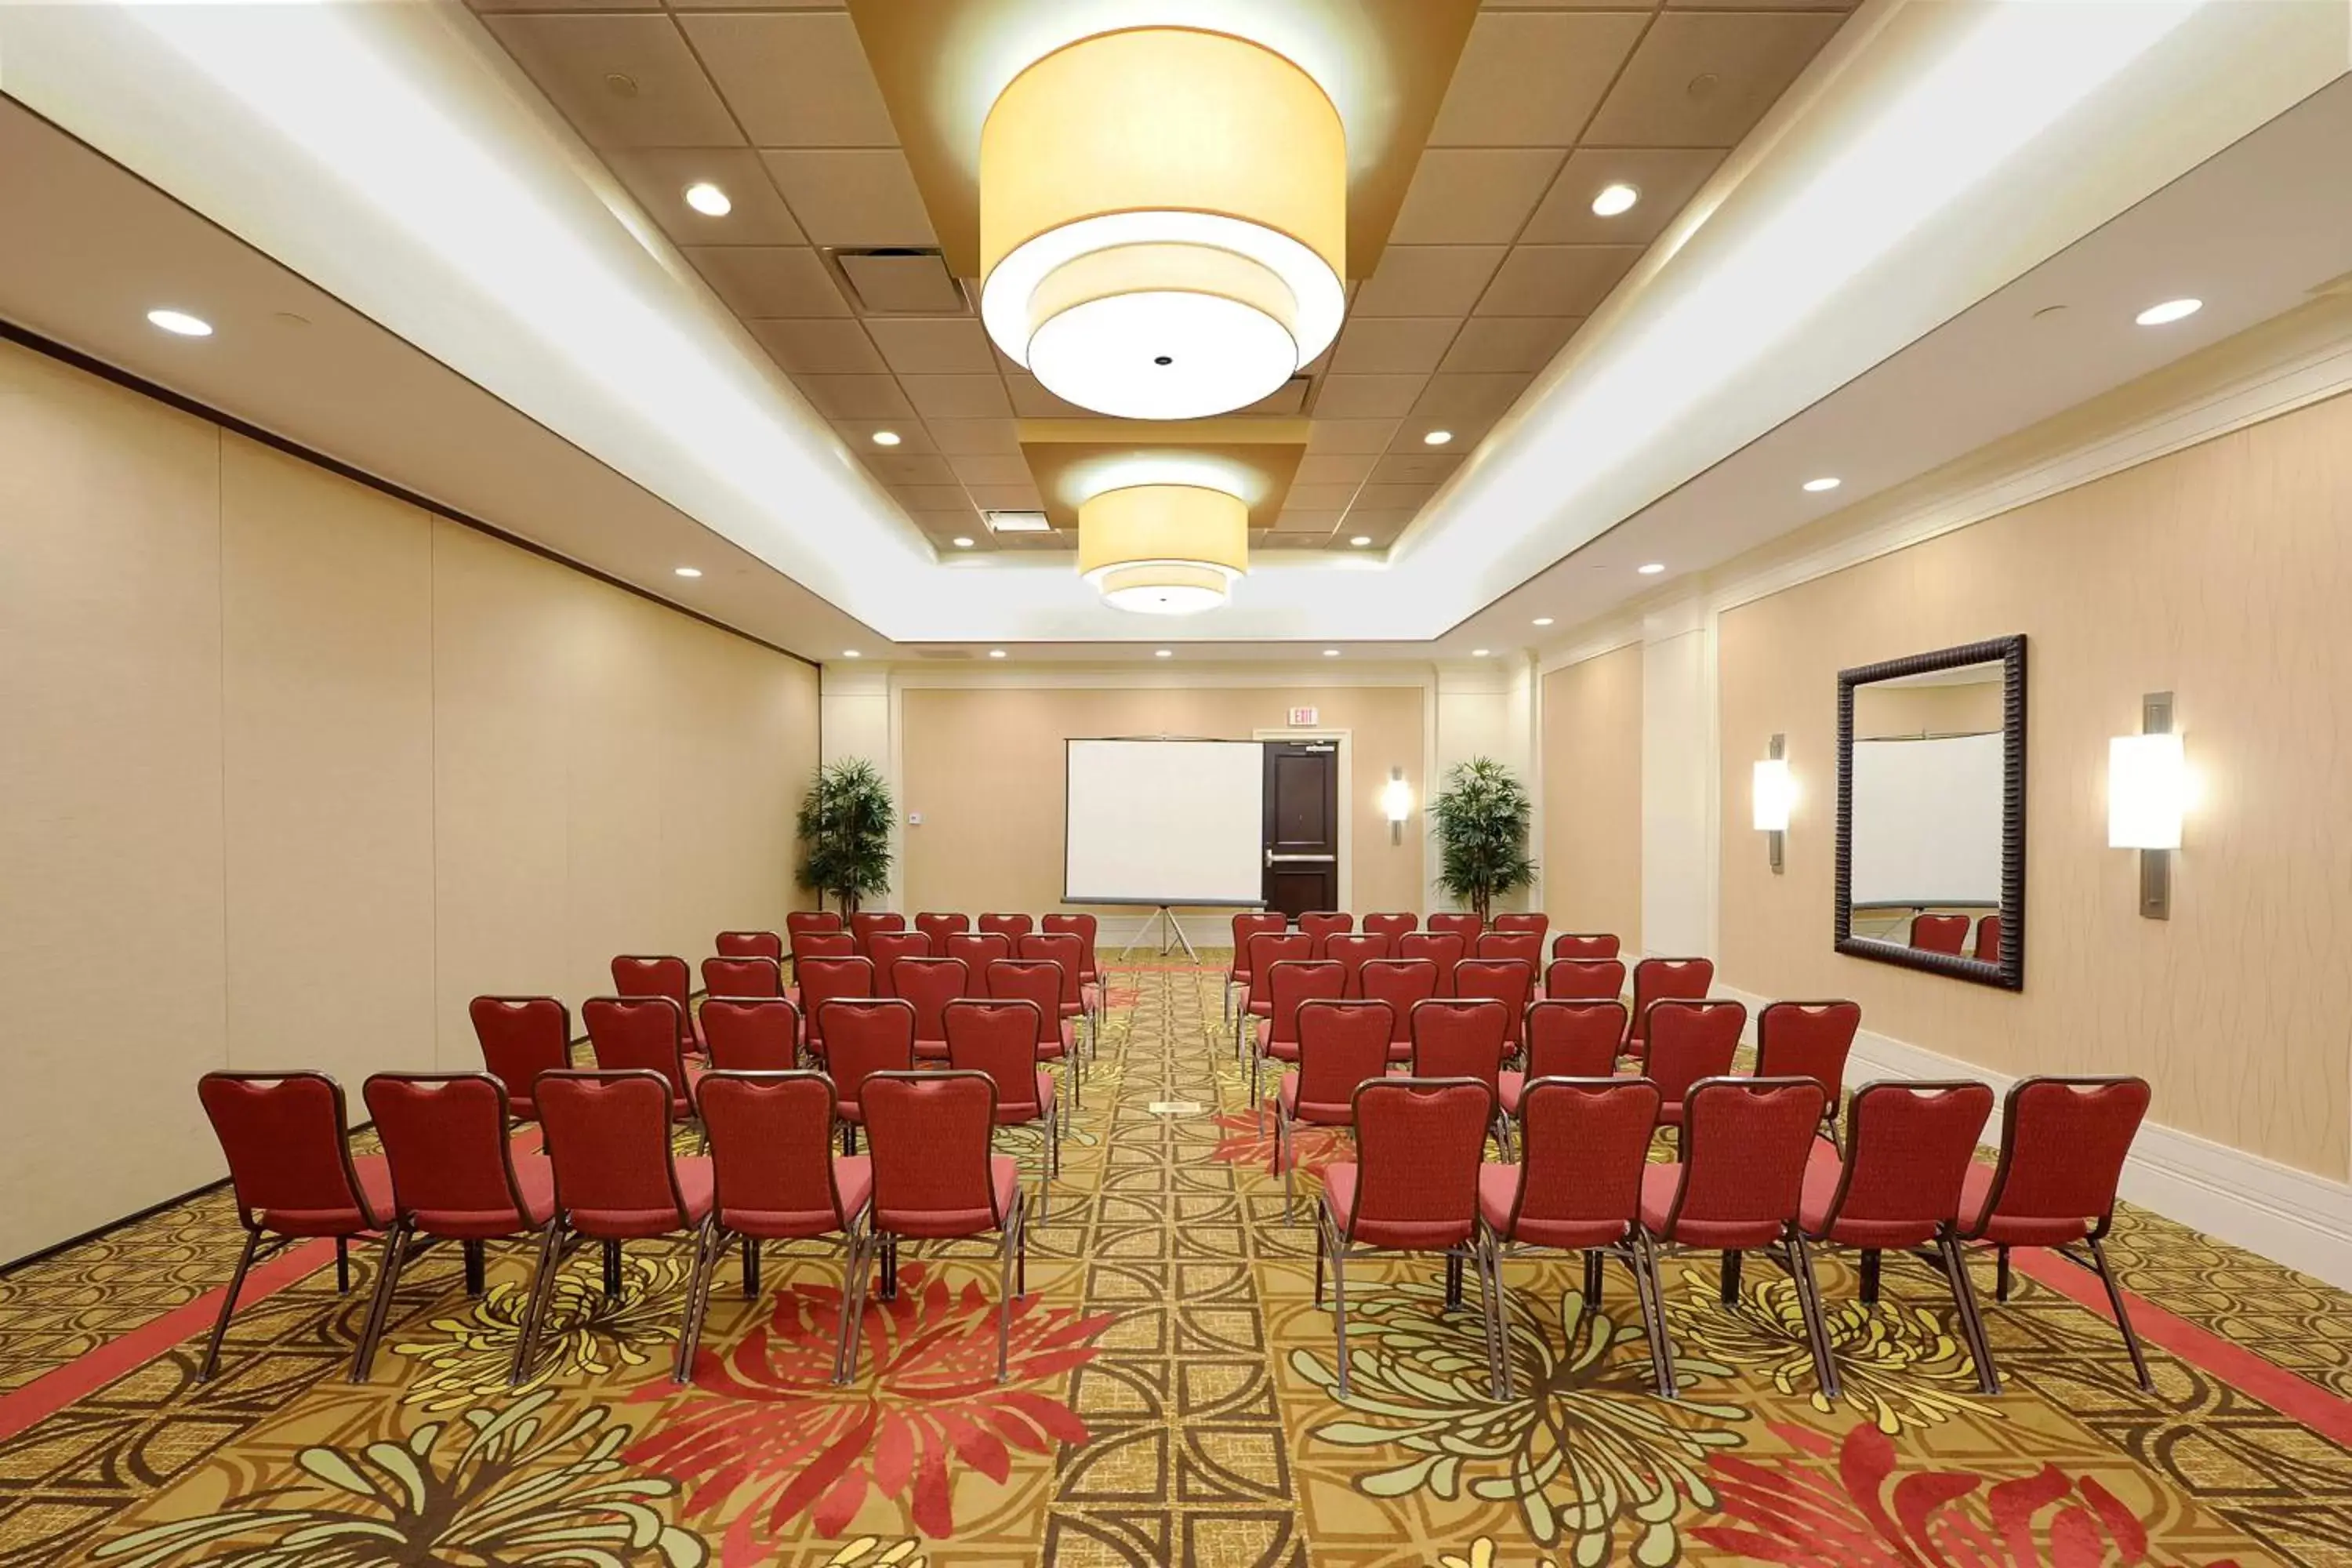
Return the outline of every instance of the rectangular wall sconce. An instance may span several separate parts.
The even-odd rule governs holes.
[[[2143,734],[2111,738],[2108,784],[2109,846],[2140,851],[2139,913],[2145,918],[2168,920],[2170,854],[2179,847],[2187,793],[2187,773],[2181,736],[2172,731],[2172,693],[2152,693],[2143,699]]]
[[[1755,763],[1752,780],[1752,819],[1755,829],[1767,833],[1770,869],[1775,875],[1784,872],[1784,842],[1794,795],[1794,785],[1785,757],[1785,735],[1772,735],[1768,749],[1768,759]]]
[[[1392,767],[1391,778],[1382,790],[1382,803],[1386,816],[1391,826],[1392,845],[1401,844],[1402,826],[1409,816],[1412,806],[1412,793],[1404,779],[1402,766]]]

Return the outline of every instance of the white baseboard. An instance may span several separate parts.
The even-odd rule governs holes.
[[[2346,1289],[2352,1289],[2352,1187],[2151,1121],[2145,1123],[2127,1162],[2121,1190],[2126,1199],[2164,1216]],[[1877,1079],[1975,1079],[2005,1095],[2014,1078],[1866,1029],[1857,1038],[1848,1071],[1849,1089]],[[1716,993],[1746,1003],[1752,1017],[1769,999],[1718,984]],[[1999,1142],[1998,1118],[1985,1130],[1988,1143]]]

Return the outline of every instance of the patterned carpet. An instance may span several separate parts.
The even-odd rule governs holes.
[[[2352,1302],[2336,1291],[2141,1213],[2121,1220],[2114,1249],[2150,1339],[2158,1394],[2137,1390],[2111,1323],[2075,1300],[2084,1276],[2055,1259],[2023,1275],[2015,1301],[1987,1312],[2010,1392],[1981,1397],[1936,1275],[1890,1259],[1882,1305],[1863,1310],[1847,1259],[1822,1268],[1846,1394],[1833,1407],[1815,1394],[1791,1287],[1769,1266],[1751,1266],[1738,1309],[1718,1306],[1712,1267],[1668,1262],[1669,1311],[1685,1387],[1677,1405],[1651,1395],[1630,1279],[1612,1264],[1597,1303],[1573,1265],[1507,1266],[1516,1398],[1489,1396],[1475,1313],[1445,1310],[1433,1264],[1351,1269],[1352,1399],[1336,1400],[1330,1315],[1313,1305],[1312,1173],[1335,1145],[1306,1139],[1297,1224],[1291,1224],[1223,1031],[1212,971],[1116,971],[1103,1048],[1033,1251],[1006,1384],[993,1382],[995,1272],[979,1247],[910,1251],[897,1301],[869,1305],[856,1387],[824,1383],[841,1295],[837,1253],[772,1249],[761,1300],[747,1301],[724,1265],[692,1386],[667,1381],[685,1266],[679,1248],[632,1247],[620,1302],[604,1301],[589,1252],[566,1274],[541,1372],[520,1391],[504,1386],[525,1273],[520,1248],[494,1258],[487,1296],[467,1300],[454,1252],[430,1251],[406,1273],[372,1383],[343,1380],[373,1260],[338,1298],[329,1248],[296,1254],[238,1319],[215,1384],[194,1384],[203,1334],[237,1240],[225,1196],[206,1196],[0,1279],[0,1563],[297,1568],[822,1564],[863,1568],[1192,1563],[1513,1568],[1629,1563],[2000,1565],[2352,1563]]]

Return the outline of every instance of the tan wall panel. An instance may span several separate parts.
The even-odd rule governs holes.
[[[1542,747],[1544,803],[1542,858],[1546,910],[1556,931],[1614,932],[1629,954],[1641,952],[1643,649],[1638,643],[1551,672],[1544,677]]]
[[[1864,1003],[1866,1027],[2004,1072],[2136,1072],[2152,1080],[2155,1118],[2169,1126],[2339,1180],[2346,1178],[2352,1093],[2352,968],[2339,960],[2352,936],[2352,832],[2339,759],[2352,732],[2352,641],[2343,635],[2343,606],[2352,594],[2352,400],[2339,397],[1726,613],[1720,623],[1723,979],[1766,995],[1851,994]],[[2030,636],[2026,991],[2015,994],[1833,954],[1831,945],[1835,671],[1846,667],[2018,631]],[[2170,921],[2137,916],[2136,857],[2105,844],[2105,774],[2108,737],[2137,731],[2141,694],[2168,689],[2203,792],[2177,860]],[[1746,767],[1783,730],[1799,787],[1783,877],[1772,877],[1746,822]]]
[[[1402,766],[1417,803],[1423,799],[1423,692],[1419,687],[1079,689],[1039,687],[907,690],[902,699],[904,810],[921,810],[925,825],[906,829],[906,898],[910,910],[1042,910],[1059,906],[1062,889],[1066,739],[1162,734],[1248,740],[1255,730],[1282,727],[1291,705],[1316,705],[1324,726],[1350,731],[1352,900],[1359,911],[1426,908],[1418,834],[1393,847],[1379,801],[1391,767]]]

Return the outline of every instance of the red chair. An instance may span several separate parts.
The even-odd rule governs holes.
[[[870,911],[857,910],[848,916],[848,929],[856,942],[859,954],[871,957],[870,942],[876,933],[902,931],[907,929],[906,917],[900,912],[881,910]]]
[[[704,1049],[699,1032],[695,1026],[691,993],[692,973],[684,959],[667,955],[620,955],[611,960],[610,968],[615,994],[622,997],[666,997],[677,1005],[681,1025],[680,1047],[690,1054],[702,1054]]]
[[[1639,1222],[1647,1151],[1660,1100],[1655,1086],[1643,1079],[1612,1079],[1605,1071],[1597,1077],[1539,1076],[1528,1084],[1517,1117],[1518,1164],[1484,1163],[1480,1172],[1480,1256],[1491,1313],[1490,1342],[1498,1350],[1492,1367],[1497,1398],[1514,1397],[1502,1261],[1537,1249],[1583,1253],[1583,1297],[1588,1311],[1601,1301],[1603,1257],[1618,1257],[1633,1273],[1659,1395],[1673,1399],[1675,1384],[1662,1310],[1663,1294],[1648,1237]],[[1613,1058],[1614,1038],[1605,1047]]]
[[[705,997],[762,998],[782,999],[784,992],[780,963],[771,958],[749,956],[704,958],[700,966]]]
[[[823,1031],[823,1007],[832,1000],[872,997],[877,994],[873,963],[862,956],[845,956],[805,960],[796,966],[800,994],[798,999],[804,1021],[806,1043],[810,1051],[821,1061],[826,1058],[827,1049]]]
[[[715,1070],[699,1083],[697,1100],[709,1137],[714,1191],[712,1211],[688,1290],[688,1317],[679,1362],[691,1372],[717,1261],[731,1240],[741,1243],[745,1295],[759,1292],[759,1245],[767,1240],[791,1241],[840,1235],[845,1242],[844,1308],[833,1375],[836,1384],[844,1382],[859,1279],[850,1264],[862,1251],[862,1222],[873,1188],[867,1157],[832,1155],[835,1092],[825,1076],[818,1072],[746,1073]]]
[[[1544,992],[1548,999],[1615,1001],[1624,994],[1626,973],[1622,962],[1612,959],[1555,958],[1545,969]]]
[[[1968,915],[1920,913],[1913,916],[1908,927],[1908,945],[1916,950],[1958,956],[1963,953],[1971,923]]]
[[[712,998],[706,1001],[701,1014],[713,1069],[732,1071],[790,1071],[798,1068],[802,1023],[799,1008],[783,998]]]
[[[1468,942],[1460,933],[1452,931],[1416,931],[1399,938],[1396,944],[1396,956],[1401,959],[1427,961],[1434,964],[1437,976],[1437,995],[1444,997],[1453,995],[1454,971],[1468,951]]]
[[[1249,1018],[1267,1016],[1271,1008],[1270,991],[1265,972],[1273,963],[1312,960],[1313,956],[1313,937],[1302,931],[1259,932],[1251,936],[1241,973],[1246,977],[1246,989],[1234,1017],[1236,1057],[1244,1054],[1244,1026]]]
[[[1297,1068],[1282,1073],[1276,1097],[1275,1136],[1268,1174],[1279,1171],[1285,1183],[1285,1224],[1292,1223],[1294,1169],[1296,1162],[1296,1125],[1348,1126],[1352,1116],[1354,1092],[1363,1083],[1381,1079],[1386,1075],[1390,1038],[1395,1028],[1392,1012],[1384,1002],[1313,999],[1303,1002],[1296,1011]]]
[[[1621,951],[1620,940],[1616,935],[1604,933],[1576,933],[1563,932],[1551,939],[1550,954],[1553,959],[1617,959]]]
[[[1428,959],[1398,959],[1371,960],[1363,965],[1358,980],[1362,1000],[1385,1002],[1391,1008],[1393,1018],[1389,1056],[1391,1063],[1404,1063],[1411,1058],[1411,1016],[1413,1006],[1437,995],[1437,965]]]
[[[467,1292],[478,1296],[484,1287],[484,1245],[491,1239],[538,1237],[542,1271],[557,1240],[557,1213],[551,1168],[543,1155],[514,1153],[507,1131],[509,1110],[503,1087],[488,1074],[376,1074],[367,1080],[362,1093],[392,1174],[394,1221],[386,1232],[376,1287],[354,1355],[352,1381],[367,1381],[412,1237],[454,1239],[462,1243]],[[545,1305],[544,1294],[534,1289],[509,1369],[509,1385],[520,1384]]]
[[[829,999],[820,1009],[828,1041],[826,1063],[836,1094],[836,1116],[843,1124],[844,1153],[856,1153],[857,1129],[864,1124],[862,1091],[866,1080],[877,1072],[913,1070],[915,1064],[915,1010],[910,1003],[896,998],[858,997]]]
[[[1031,933],[1034,928],[1032,917],[1025,913],[1009,912],[983,912],[978,917],[977,929],[980,932],[997,934],[1015,942],[1021,937]]]
[[[749,957],[766,958],[781,963],[787,953],[783,940],[777,932],[763,931],[720,931],[714,941],[714,952],[721,957]]]
[[[836,910],[814,910],[789,912],[786,917],[786,933],[788,938],[806,933],[836,932],[844,930],[842,917]]]
[[[1980,916],[1976,924],[1970,956],[1980,962],[1996,963],[2000,962],[2002,920],[1999,912]]]
[[[1265,1112],[1261,1087],[1263,1064],[1268,1058],[1290,1064],[1298,1060],[1297,1013],[1302,1004],[1310,1000],[1337,1001],[1344,996],[1345,967],[1335,960],[1281,960],[1266,965],[1265,976],[1269,1005],[1266,1015],[1254,1020],[1251,1058],[1251,1100],[1262,1128]]]
[[[2018,1080],[2004,1099],[2002,1146],[1996,1167],[1971,1164],[1965,1176],[1957,1232],[1962,1240],[1990,1244],[1997,1249],[1997,1300],[2007,1301],[2011,1288],[2010,1253],[2014,1247],[2047,1247],[2079,1263],[2067,1244],[2082,1241],[2104,1286],[2141,1388],[2154,1392],[2146,1359],[2101,1243],[2111,1224],[2122,1169],[2150,1100],[2149,1086],[2137,1077],[2077,1078],[2034,1077]],[[1990,1348],[1979,1325],[1977,1352],[1983,1365],[1990,1363]]]
[[[923,932],[899,930],[883,930],[869,933],[865,940],[865,955],[873,964],[877,994],[887,996],[896,994],[892,987],[895,964],[904,959],[930,957],[933,952],[932,940]]]
[[[339,1084],[325,1073],[299,1070],[288,1072],[208,1072],[198,1079],[197,1094],[228,1164],[237,1220],[247,1236],[196,1376],[200,1384],[214,1377],[226,1332],[249,1271],[261,1258],[300,1239],[332,1237],[336,1242],[338,1294],[350,1289],[349,1248],[352,1238],[383,1233],[394,1223],[395,1208],[389,1170],[383,1156],[352,1157],[345,1099]]]
[[[1507,1124],[1501,1116],[1499,1098],[1502,1064],[1511,1053],[1509,1038],[1518,1016],[1506,1001],[1488,996],[1432,999],[1415,1005],[1411,1021],[1412,1045],[1410,1076],[1416,1079],[1472,1079],[1483,1085],[1496,1103],[1496,1136],[1507,1151]]]
[[[511,1111],[524,1121],[536,1120],[534,1085],[543,1072],[571,1068],[571,1026],[568,1009],[553,997],[478,996],[469,1003],[468,1015],[483,1055],[485,1069],[506,1085]]]
[[[658,1074],[671,1087],[673,1120],[685,1122],[692,1118],[691,1084],[699,1072],[688,1069],[681,1045],[675,1001],[664,996],[590,998],[583,1003],[582,1017],[597,1068],[604,1071],[645,1070]]]
[[[1525,1072],[1505,1070],[1498,1080],[1498,1098],[1507,1117],[1518,1114],[1524,1083],[1541,1078],[1601,1079],[1612,1076],[1624,1027],[1625,1009],[1619,1001],[1548,999],[1532,1004],[1525,1016],[1527,1062]]]
[[[607,1299],[621,1296],[620,1251],[625,1242],[682,1235],[693,1239],[698,1258],[712,1205],[712,1172],[708,1158],[672,1156],[667,1086],[655,1072],[562,1071],[545,1075],[541,1094],[545,1146],[554,1178],[557,1221],[553,1244],[543,1245],[520,1359],[527,1373],[545,1308],[535,1303],[552,1293],[566,1234],[604,1243]],[[688,1335],[683,1322],[673,1378],[684,1384],[689,1368]]]
[[[914,915],[914,928],[931,938],[933,955],[944,955],[944,942],[950,936],[968,932],[971,929],[970,918],[962,913],[924,911]]]
[[[1521,1040],[1524,1011],[1533,998],[1534,965],[1521,959],[1465,959],[1455,968],[1452,996],[1465,1000],[1492,999],[1502,1003],[1507,1011],[1505,1037],[1507,1054],[1516,1054]]]
[[[1479,960],[1514,960],[1526,963],[1532,974],[1542,967],[1542,938],[1539,932],[1525,931],[1497,931],[1482,933],[1473,944],[1473,955]]]
[[[1879,1300],[1882,1254],[1887,1250],[1910,1251],[1934,1243],[1964,1337],[1976,1359],[1979,1390],[1989,1395],[2000,1392],[1990,1363],[1976,1351],[1981,1329],[1956,1231],[1965,1179],[1994,1102],[1991,1089],[1979,1082],[1904,1082],[1868,1083],[1856,1092],[1851,1114],[1851,1151],[1842,1162],[1827,1144],[1815,1143],[1806,1175],[1800,1220],[1809,1240],[1860,1249],[1860,1300],[1867,1306]]]
[[[1364,915],[1360,923],[1361,932],[1384,936],[1390,940],[1392,951],[1396,940],[1413,931],[1419,923],[1417,915],[1408,912],[1377,912]]]
[[[1064,931],[1024,935],[1015,941],[1016,955],[1020,960],[1055,962],[1060,968],[1063,981],[1057,1015],[1064,1020],[1081,1021],[1090,1029],[1093,1016],[1087,1004],[1086,988],[1083,977],[1086,956],[1083,938],[1075,932]]]
[[[1632,1007],[1626,1053],[1639,1057],[1645,1034],[1648,1009],[1660,1000],[1704,1000],[1711,985],[1715,965],[1706,958],[1646,958],[1634,964],[1632,984]]]
[[[1326,939],[1324,956],[1341,963],[1345,973],[1344,995],[1353,999],[1360,996],[1360,972],[1364,963],[1389,958],[1391,939],[1382,933],[1335,933]]]
[[[1319,959],[1326,956],[1326,943],[1330,936],[1353,931],[1353,917],[1348,913],[1330,911],[1308,911],[1297,916],[1297,929],[1314,941],[1314,947],[1310,956]]]
[[[1720,1298],[1727,1307],[1738,1300],[1741,1257],[1747,1251],[1785,1244],[1785,1266],[1795,1282],[1819,1385],[1825,1397],[1835,1400],[1840,1391],[1805,1237],[1798,1222],[1806,1172],[1825,1099],[1820,1085],[1808,1079],[1717,1079],[1695,1085],[1686,1097],[1679,1161],[1648,1164],[1643,1175],[1642,1223],[1654,1243],[1674,1249],[1702,1248],[1723,1253]]]
[[[1761,1077],[1808,1077],[1822,1084],[1829,1099],[1825,1125],[1834,1144],[1838,1121],[1844,1097],[1843,1081],[1848,1058],[1858,1033],[1862,1014],[1859,1005],[1850,1000],[1813,1002],[1784,1001],[1769,1004],[1758,1016],[1756,1075]]]
[[[1461,938],[1466,949],[1485,930],[1485,923],[1476,913],[1468,911],[1442,911],[1429,914],[1423,922],[1423,929],[1427,932],[1454,934]]]
[[[1233,1022],[1234,1000],[1233,993],[1235,988],[1247,989],[1251,979],[1247,964],[1248,943],[1257,934],[1282,934],[1288,929],[1287,917],[1276,911],[1237,913],[1232,920],[1234,958],[1225,978],[1224,994],[1224,1018],[1229,1023]]]
[[[846,931],[821,931],[794,934],[792,939],[792,955],[796,967],[801,963],[812,958],[844,958],[858,956],[856,940]]]
[[[915,1054],[918,1060],[945,1060],[949,1056],[944,1014],[948,1003],[972,995],[970,968],[962,960],[954,958],[904,958],[893,964],[891,993],[913,1005],[916,1016]]]
[[[903,1238],[965,1238],[994,1232],[1000,1237],[999,1383],[1006,1378],[1012,1303],[1025,1293],[1025,1206],[1016,1161],[992,1152],[995,1113],[993,1082],[982,1073],[947,1072],[877,1074],[866,1087],[868,1127],[873,1144],[873,1223],[866,1250],[882,1252],[884,1299],[896,1294],[898,1242]],[[862,1313],[865,1267],[861,1260],[858,1306]],[[854,1377],[856,1342],[852,1339],[849,1372]]]
[[[1475,1250],[1482,1156],[1495,1106],[1486,1085],[1465,1079],[1384,1079],[1360,1085],[1354,1093],[1350,1120],[1356,1130],[1358,1161],[1328,1165],[1318,1218],[1315,1304],[1321,1306],[1325,1263],[1330,1271],[1337,1341],[1338,1393],[1343,1403],[1350,1394],[1346,1321],[1345,1266],[1347,1258],[1395,1251],[1444,1253],[1447,1258],[1447,1305],[1459,1305],[1464,1265]],[[1496,1359],[1491,1299],[1486,1304],[1490,1366]],[[1482,1289],[1492,1289],[1482,1270]]]
[[[1549,927],[1549,917],[1545,913],[1534,911],[1499,912],[1492,917],[1488,928],[1491,932],[1514,933],[1531,933],[1538,939],[1538,952],[1529,955],[1530,963],[1539,961],[1541,941]]]
[[[1643,1073],[1658,1086],[1663,1099],[1661,1124],[1680,1129],[1685,1120],[1686,1097],[1700,1081],[1727,1078],[1732,1073],[1747,1017],[1745,1005],[1730,1000],[1689,1001],[1670,999],[1654,1005],[1651,1016],[1651,1033],[1641,1057]]]
[[[1037,1055],[1046,1060],[1063,1064],[1070,1107],[1077,1108],[1081,1088],[1076,1056],[1075,1031],[1070,1022],[1059,1016],[1065,979],[1060,965],[1051,961],[1012,959],[992,963],[982,977],[989,1000],[1028,1000],[1039,1009]],[[1066,1121],[1071,1108],[1065,1108]]]
[[[1029,1000],[960,1000],[950,1005],[946,1020],[949,1069],[979,1073],[990,1079],[995,1089],[994,1123],[999,1126],[1042,1123],[1046,1147],[1038,1189],[1035,1212],[1042,1222],[1046,1216],[1050,1181],[1060,1174],[1060,1127],[1053,1075],[1042,1063],[1036,1050],[1041,1030],[1037,1005]]]
[[[984,976],[988,964],[1013,957],[1013,939],[999,932],[959,933],[947,939],[943,956],[964,962],[972,984],[982,988],[966,993],[977,999],[985,997]]]
[[[1047,935],[1076,935],[1082,942],[1080,973],[1081,986],[1100,989],[1101,978],[1097,957],[1098,921],[1091,913],[1048,913],[1042,918],[1041,930]],[[1088,1012],[1097,1015],[1101,1011],[1100,997],[1088,998]]]

